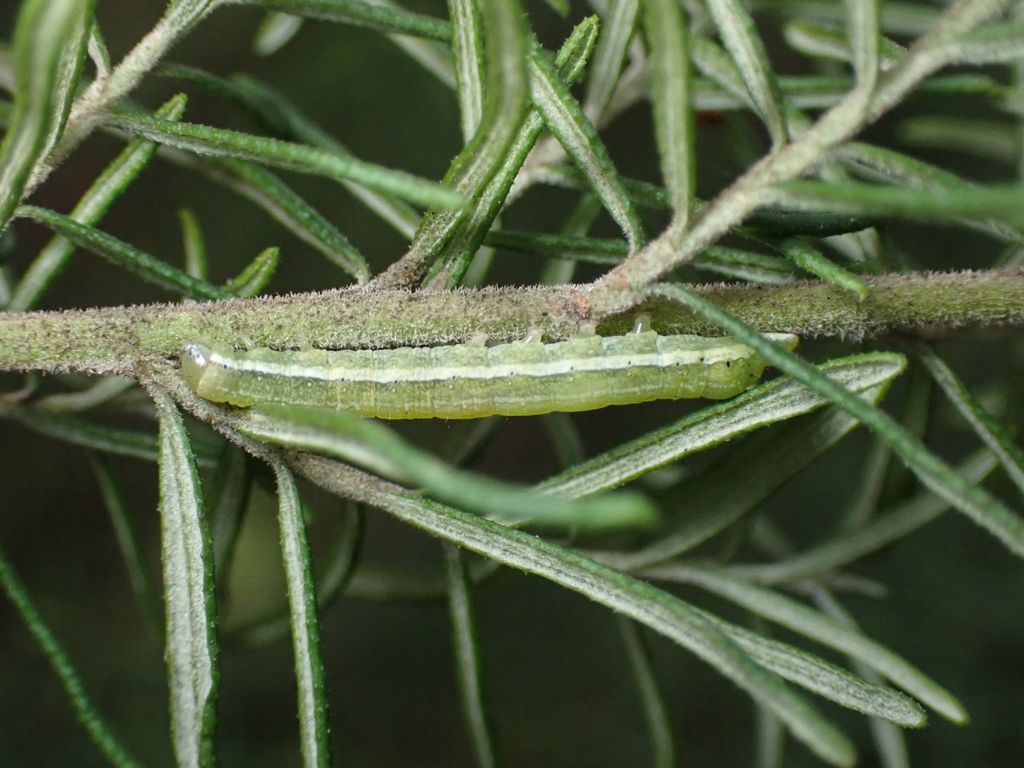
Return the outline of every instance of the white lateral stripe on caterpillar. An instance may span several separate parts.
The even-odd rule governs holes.
[[[605,338],[591,336],[548,344],[527,340],[488,347],[471,344],[435,347],[364,350],[278,352],[267,349],[236,351],[213,350],[203,344],[188,344],[180,355],[188,383],[204,398],[239,406],[272,403],[346,409],[365,415],[386,418],[472,418],[495,414],[526,415],[558,410],[572,411],[665,398],[696,397],[726,398],[741,392],[757,380],[766,364],[751,348],[728,337],[666,336],[645,332]],[[790,334],[767,334],[770,338],[792,349],[798,340]]]
[[[236,352],[227,353],[210,348],[207,354],[210,365],[231,365],[237,371],[261,376],[297,377],[328,381],[343,380],[383,384],[471,379],[478,380],[506,378],[518,375],[545,377],[625,368],[630,366],[663,368],[697,364],[708,365],[737,358],[736,348],[750,349],[736,343],[701,349],[670,349],[668,340],[674,337],[656,336],[657,351],[652,353],[606,352],[599,356],[570,358],[563,355],[526,365],[520,363],[449,361],[443,365],[404,368],[378,363],[378,359],[396,350],[388,350],[288,353],[277,353],[271,358]],[[351,357],[347,366],[336,359],[317,363],[316,356],[329,355]],[[542,346],[562,352],[559,342]],[[425,351],[442,350],[446,352],[454,347],[421,348]],[[295,359],[296,354],[304,355],[300,361]],[[368,359],[357,363],[359,356]],[[610,342],[606,336],[600,342]],[[516,345],[529,342],[511,342]]]

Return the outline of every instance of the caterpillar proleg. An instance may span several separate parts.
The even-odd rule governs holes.
[[[198,343],[188,344],[181,353],[182,370],[190,386],[203,398],[242,407],[268,403],[349,410],[364,416],[391,419],[434,418],[458,419],[500,415],[531,415],[557,411],[579,411],[659,399],[698,398],[724,399],[739,394],[758,380],[767,364],[753,349],[729,337],[712,338],[684,335],[660,335],[650,330],[622,336],[581,336],[572,340],[545,344],[531,339],[492,346],[469,344],[416,348],[328,351],[221,350]],[[765,334],[792,350],[798,339],[789,334]]]

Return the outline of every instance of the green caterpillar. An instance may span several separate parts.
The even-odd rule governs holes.
[[[228,351],[191,342],[181,352],[182,369],[189,384],[202,398],[243,407],[269,403],[349,410],[363,416],[390,419],[437,418],[476,418],[494,415],[532,415],[556,411],[579,411],[659,399],[698,398],[724,399],[741,393],[758,380],[767,364],[753,349],[729,337],[710,338],[685,335],[662,336],[652,331],[644,331],[606,338],[588,334],[569,341],[544,344],[533,334],[526,340],[490,346],[475,343],[434,347],[344,351],[275,351],[268,349]],[[765,334],[769,338],[792,350],[798,339],[791,334]]]

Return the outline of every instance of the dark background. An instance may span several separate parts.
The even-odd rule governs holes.
[[[150,766],[171,766],[162,642],[133,598],[95,481],[82,452],[5,422],[0,429],[0,538],[43,613],[82,674],[88,691],[129,748]],[[871,636],[900,652],[962,698],[975,722],[961,729],[934,716],[928,729],[907,734],[915,766],[1024,766],[1024,565],[964,518],[953,513],[851,569],[888,586],[886,600],[850,596],[845,602]],[[650,761],[643,720],[614,618],[608,611],[546,581],[503,570],[476,590],[488,696],[500,746],[509,766],[628,766]],[[280,89],[361,158],[440,179],[460,145],[455,97],[384,38],[369,31],[308,21],[295,40],[271,58],[254,57],[249,48],[261,12],[228,6],[203,23],[167,59],[226,75],[243,70]],[[473,764],[454,683],[446,605],[443,600],[381,602],[341,598],[325,612],[323,630],[336,764],[348,766],[469,766]],[[176,265],[183,259],[177,209],[186,205],[197,214],[205,234],[215,283],[231,277],[268,244],[282,246],[282,267],[267,290],[273,294],[341,285],[344,275],[245,200],[158,159],[106,216],[102,228]],[[104,765],[104,760],[77,722],[51,669],[8,602],[0,602],[0,763],[21,766]],[[291,648],[285,641],[265,649],[223,651],[218,748],[224,766],[299,766]],[[753,714],[748,698],[682,649],[650,635],[655,663],[677,737],[680,766],[750,766]],[[856,432],[764,504],[760,511],[781,524],[800,546],[828,535],[856,485],[869,439]],[[264,493],[250,509],[222,619],[225,636],[247,621],[282,607],[284,597],[272,500]],[[333,221],[379,270],[403,253],[403,241],[331,181],[287,174],[287,180]],[[168,296],[81,252],[47,298],[47,309],[168,300]],[[508,420],[474,466],[493,475],[532,481],[557,470],[537,419]],[[900,225],[889,233],[919,268],[984,267],[998,252],[991,242],[952,228]],[[405,571],[440,573],[439,544],[370,510],[363,563]],[[573,415],[591,454],[674,418],[692,406],[668,403]],[[96,134],[52,177],[31,202],[66,212],[122,145]],[[1012,336],[1000,335],[949,341],[942,349],[970,383],[988,392],[1012,366]],[[648,107],[640,104],[604,133],[620,171],[658,182]],[[98,16],[115,62],[156,22],[164,4],[153,0],[99,0]],[[152,573],[159,573],[154,465],[114,458],[143,536]],[[191,96],[185,120],[249,130],[245,119],[200,89],[149,76],[133,97],[151,109],[180,89]],[[729,155],[721,119],[701,121],[699,192],[711,195],[742,169]],[[556,231],[576,199],[566,192],[536,189],[506,216],[506,227]],[[975,445],[947,407],[937,406],[931,444],[953,460]],[[1012,179],[1008,167],[955,154],[921,154],[974,179]],[[315,516],[309,535],[320,552],[333,531],[340,503],[306,488]],[[543,263],[534,257],[503,253],[492,276],[496,283],[535,281]],[[19,222],[11,267],[19,275],[49,236],[38,227]],[[875,765],[865,719],[819,701],[857,742],[864,766]],[[541,40],[553,47],[570,29],[541,2],[527,4]],[[406,426],[407,434],[431,446],[451,434],[452,425],[431,422]],[[881,142],[906,109],[953,111],[950,104],[924,103],[905,108],[871,132]],[[690,589],[679,594],[744,623],[741,613]],[[834,342],[806,345],[812,358],[839,355],[853,348]],[[802,746],[791,744],[785,765],[818,765]],[[799,74],[807,64],[779,50],[779,71]],[[0,3],[0,33],[11,28],[16,3]],[[407,7],[444,16],[443,2],[408,2]],[[999,476],[990,485],[1020,507]],[[955,111],[987,110],[964,99]],[[898,407],[904,388],[898,384],[888,401]],[[603,220],[594,233],[615,234]]]

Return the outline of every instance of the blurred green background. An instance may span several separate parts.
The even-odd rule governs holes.
[[[134,601],[94,477],[82,452],[5,422],[0,437],[0,539],[96,700],[128,747],[150,766],[171,766],[162,640]],[[907,733],[914,765],[942,768],[1024,766],[1024,565],[964,518],[952,513],[851,570],[888,586],[885,600],[854,596],[845,601],[869,634],[904,655],[962,698],[975,722],[961,729],[934,717],[926,730]],[[502,753],[508,766],[638,766],[650,762],[644,723],[614,618],[608,611],[542,580],[502,569],[476,592],[488,697]],[[167,59],[226,75],[243,70],[279,89],[361,158],[439,179],[461,146],[454,96],[379,34],[337,25],[307,22],[295,40],[269,59],[249,52],[260,11],[228,6],[201,24]],[[474,764],[458,704],[444,600],[382,601],[341,598],[325,612],[323,631],[338,766],[469,766]],[[341,273],[247,202],[169,163],[157,159],[106,217],[102,228],[174,264],[183,261],[177,209],[191,207],[204,227],[214,283],[231,277],[267,245],[281,245],[284,258],[269,293],[322,289],[340,284]],[[0,764],[15,766],[99,766],[104,761],[75,720],[53,673],[8,602],[0,599]],[[224,647],[218,747],[224,766],[298,766],[299,762],[291,649],[287,641],[257,650]],[[748,698],[682,649],[651,635],[656,667],[677,736],[678,765],[711,768],[752,765],[753,710]],[[830,532],[856,484],[869,440],[856,432],[760,508],[803,546]],[[256,496],[247,519],[223,619],[224,631],[284,605],[272,498]],[[379,270],[403,253],[403,241],[331,181],[287,174],[288,181],[333,221]],[[81,252],[46,300],[46,309],[164,301],[170,297]],[[473,468],[509,479],[537,480],[558,469],[538,419],[507,419]],[[899,225],[887,232],[918,269],[984,267],[997,252],[990,242],[952,228]],[[440,574],[440,544],[371,510],[361,560],[371,567]],[[590,455],[676,417],[694,406],[664,402],[574,415]],[[122,144],[96,134],[52,177],[31,202],[67,212]],[[942,349],[971,384],[984,389],[1015,371],[1012,334],[951,340]],[[728,134],[738,127],[764,140],[752,120],[712,116],[701,121],[699,193],[710,196],[743,169],[728,150]],[[637,178],[658,182],[649,111],[640,104],[604,133],[620,171]],[[100,0],[97,14],[116,62],[159,18],[164,4],[155,0]],[[159,574],[154,465],[126,459],[112,460],[138,520],[152,574]],[[149,76],[134,97],[151,109],[180,89],[189,93],[189,121],[252,130],[243,117],[200,89]],[[509,228],[556,232],[575,202],[573,194],[539,188],[514,207],[505,220]],[[947,408],[938,407],[931,441],[946,458],[958,459],[975,445]],[[306,488],[303,494],[315,512],[309,535],[320,552],[334,531],[340,503]],[[971,178],[1012,179],[1006,165],[949,153],[920,153]],[[502,253],[492,276],[496,283],[534,282],[543,263],[533,257]],[[49,237],[39,228],[20,222],[10,265],[19,274]],[[866,720],[818,701],[856,740],[865,767],[874,765]],[[539,36],[552,47],[571,28],[540,1],[527,4]],[[406,426],[406,433],[429,446],[452,436],[455,425],[432,422]],[[870,133],[881,142],[908,111],[950,109],[948,104],[917,103],[900,109]],[[694,590],[678,593],[743,623],[742,614]],[[852,346],[820,341],[804,348],[814,359],[838,355]],[[786,766],[819,764],[799,745],[790,745]],[[806,72],[807,63],[780,49],[779,71]],[[17,3],[0,3],[0,30],[9,35]],[[407,2],[409,8],[444,16],[444,2]],[[1021,508],[998,476],[989,485]],[[906,386],[899,384],[887,400],[898,406]],[[594,233],[614,234],[609,222],[601,221]],[[965,101],[956,111],[986,108]]]

